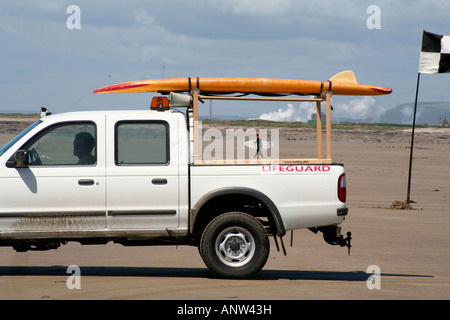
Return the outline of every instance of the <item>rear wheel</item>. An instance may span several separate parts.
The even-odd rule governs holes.
[[[230,212],[221,215],[212,220],[205,229],[201,239],[199,248],[200,254],[206,265],[215,275],[225,278],[245,278],[250,277],[260,271],[265,264],[269,255],[270,247],[268,236],[266,231],[262,224],[255,218],[247,214],[240,212]]]

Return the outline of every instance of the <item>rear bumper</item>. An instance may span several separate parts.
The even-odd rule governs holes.
[[[337,216],[346,216],[348,213],[348,208],[338,208],[337,211]]]

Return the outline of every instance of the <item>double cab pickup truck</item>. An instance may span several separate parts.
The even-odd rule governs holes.
[[[158,98],[151,110],[129,111],[84,111],[54,114],[47,111],[34,123],[0,149],[0,246],[9,246],[18,251],[55,249],[69,242],[78,242],[82,244],[105,244],[111,242],[126,246],[159,245],[196,245],[204,262],[214,275],[225,278],[245,278],[253,276],[263,268],[269,256],[270,237],[274,238],[277,248],[280,240],[284,251],[283,237],[294,229],[307,229],[322,233],[327,243],[350,247],[350,234],[345,238],[341,235],[339,226],[347,215],[345,171],[342,164],[333,163],[330,158],[278,160],[256,159],[223,163],[198,160],[198,131],[198,114],[195,109],[199,99],[208,99],[193,93],[185,112],[167,106],[166,97]]]

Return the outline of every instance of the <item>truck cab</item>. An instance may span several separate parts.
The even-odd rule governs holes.
[[[187,135],[184,115],[178,112],[137,111],[113,112],[82,112],[48,116],[40,119],[17,138],[15,142],[2,148],[0,162],[0,192],[2,196],[0,211],[1,240],[24,243],[18,239],[33,239],[37,244],[39,239],[58,237],[69,238],[104,237],[121,230],[139,231],[146,230],[147,235],[167,234],[167,229],[179,233],[180,219],[187,219],[188,204],[187,195]]]

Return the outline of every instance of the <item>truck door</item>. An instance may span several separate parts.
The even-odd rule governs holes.
[[[105,229],[106,225],[105,184],[105,169],[103,144],[98,144],[99,136],[104,135],[102,118],[99,122],[91,121],[72,121],[51,125],[30,139],[18,148],[27,152],[28,156],[28,166],[19,168],[13,167],[5,167],[2,171],[4,185],[1,189],[0,229],[14,231],[36,231],[42,234],[55,232],[60,233],[78,231]]]
[[[164,230],[178,227],[179,211],[179,187],[177,149],[170,146],[171,127],[176,128],[166,121],[152,120],[121,120],[110,114],[107,119],[107,127],[109,131],[107,143],[109,147],[107,159],[107,223],[109,229],[127,229]]]

